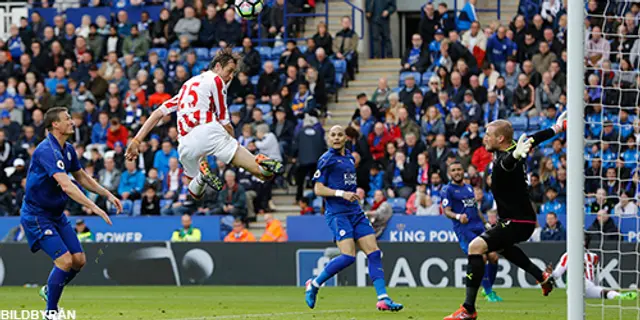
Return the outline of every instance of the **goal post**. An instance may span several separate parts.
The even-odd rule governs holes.
[[[584,89],[583,74],[585,74],[584,61],[585,44],[584,39],[584,0],[568,0],[568,6],[567,13],[568,17],[567,44],[567,103],[568,117],[567,140],[567,249],[568,256],[567,285],[567,320],[583,320],[585,316],[584,287],[584,247],[583,243],[584,231],[584,111],[583,93]]]

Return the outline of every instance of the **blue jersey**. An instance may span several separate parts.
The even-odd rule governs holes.
[[[323,154],[318,161],[317,170],[313,177],[313,182],[319,182],[330,189],[347,191],[356,193],[357,184],[355,164],[355,160],[350,151],[345,149],[345,155],[341,155],[336,149],[331,149]],[[363,212],[358,202],[350,202],[340,197],[325,197],[325,216],[344,214],[357,214]]]
[[[484,230],[484,225],[478,214],[478,210],[473,190],[471,186],[467,184],[460,186],[449,182],[440,192],[440,196],[442,197],[442,208],[451,208],[452,211],[457,214],[466,214],[469,221],[467,224],[462,224],[457,220],[453,220],[454,228],[456,232],[463,229],[480,229]]]
[[[25,196],[21,210],[22,215],[42,216],[54,218],[62,215],[65,207],[69,198],[67,194],[62,190],[53,176],[55,173],[66,173],[75,172],[82,169],[75,150],[70,143],[66,143],[62,147],[52,134],[48,134],[46,138],[36,147],[32,157],[27,176]]]

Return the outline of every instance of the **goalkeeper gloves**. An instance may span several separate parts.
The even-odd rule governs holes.
[[[527,134],[522,134],[519,139],[516,146],[515,150],[513,152],[513,157],[518,160],[519,160],[526,157],[530,150],[532,146],[533,140],[533,138],[527,138]]]
[[[557,133],[555,134],[560,133],[565,131],[567,127],[567,111],[564,111],[558,118],[555,125],[551,128]]]

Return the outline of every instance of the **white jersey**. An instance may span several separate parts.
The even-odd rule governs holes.
[[[585,276],[585,280],[595,285],[595,272],[597,267],[599,263],[599,258],[597,254],[585,250],[584,260]],[[554,271],[553,270],[553,275],[555,278],[559,278],[566,272],[567,268],[567,260],[568,256],[566,252],[561,258]]]
[[[230,117],[228,113],[226,102],[228,84],[225,84],[221,77],[212,71],[208,71],[193,77],[184,83],[177,95],[163,103],[160,109],[165,116],[177,111],[177,127],[180,137],[184,137],[197,126],[217,121],[222,125],[228,124]]]

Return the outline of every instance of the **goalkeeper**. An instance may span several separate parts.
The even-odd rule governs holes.
[[[532,148],[562,132],[566,129],[566,111],[558,119],[555,125],[550,128],[537,132],[529,137],[523,134],[519,139],[517,143],[513,141],[514,130],[510,122],[503,120],[496,120],[487,125],[483,143],[487,151],[494,153],[491,188],[497,204],[498,214],[501,219],[495,226],[474,239],[469,245],[468,256],[466,290],[466,298],[462,306],[454,313],[444,318],[444,320],[477,320],[477,313],[475,307],[477,293],[484,275],[485,262],[484,255],[490,252],[497,252],[520,268],[532,275],[541,285],[544,297],[552,291],[554,282],[552,276],[538,268],[516,244],[528,240],[534,231],[536,223],[536,214],[529,199],[526,164],[526,156]]]

